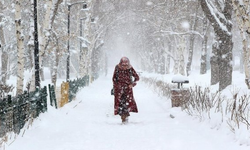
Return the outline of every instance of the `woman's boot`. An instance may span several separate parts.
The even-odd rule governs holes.
[[[126,122],[126,115],[124,114],[121,115],[122,123]]]

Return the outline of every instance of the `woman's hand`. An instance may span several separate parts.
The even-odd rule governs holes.
[[[128,88],[131,88],[135,86],[136,84],[136,82],[134,82],[128,86],[130,87]]]

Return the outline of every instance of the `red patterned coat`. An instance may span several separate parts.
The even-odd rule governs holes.
[[[115,115],[119,114],[118,111],[121,98],[123,95],[126,99],[126,104],[128,108],[128,112],[138,112],[138,110],[133,94],[133,88],[130,88],[129,85],[132,85],[133,87],[136,85],[136,81],[139,81],[139,76],[131,65],[129,65],[129,67],[123,70],[119,63],[118,65],[116,65],[116,66],[114,71],[112,81],[113,79],[114,95],[114,113]]]

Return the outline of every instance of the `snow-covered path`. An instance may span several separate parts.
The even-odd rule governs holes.
[[[170,100],[159,96],[154,93],[143,83],[140,81],[134,89],[134,94],[139,110],[139,114],[131,113],[128,124],[122,124],[119,116],[113,116],[113,96],[109,95],[112,85],[110,76],[106,77],[102,76],[89,86],[82,89],[77,95],[76,100],[57,110],[49,108],[48,112],[43,114],[28,128],[22,136],[22,132],[14,141],[10,140],[5,146],[5,150],[249,150],[250,147],[244,146],[240,146],[232,140],[232,136],[228,136],[219,131],[209,128],[205,123],[201,123],[187,115],[178,108],[171,108]],[[173,114],[176,118],[171,118],[169,114]]]

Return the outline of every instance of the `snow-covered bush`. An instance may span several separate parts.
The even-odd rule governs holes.
[[[232,98],[227,97],[223,95],[218,91],[213,91],[208,87],[203,88],[203,87],[197,85],[188,89],[189,93],[188,99],[184,101],[187,102],[182,106],[182,110],[188,114],[197,118],[201,121],[209,121],[211,128],[220,129],[226,126],[235,135],[235,139],[239,141],[240,144],[249,144],[250,134],[249,132],[250,128],[250,95],[245,94],[238,96],[240,92],[231,93],[233,94]],[[171,90],[175,87],[171,83],[167,83],[156,78],[148,77],[142,77],[143,82],[147,84],[156,92],[161,96],[166,96],[168,99],[171,98]]]

